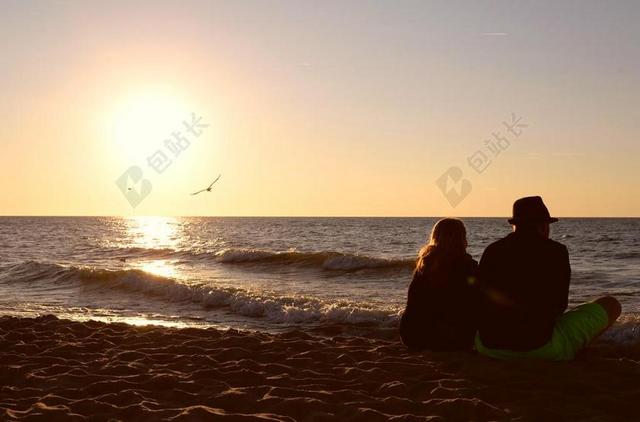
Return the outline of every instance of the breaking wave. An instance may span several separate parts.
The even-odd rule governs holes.
[[[411,268],[415,263],[415,259],[392,259],[372,257],[361,255],[351,254],[347,254],[336,252],[299,252],[294,250],[282,252],[275,252],[252,249],[226,249],[216,253],[215,255],[218,261],[224,263],[242,264],[243,263],[269,263],[285,265],[301,265],[316,266],[326,270],[338,270],[349,271],[367,269],[406,268]]]
[[[125,294],[157,299],[171,303],[189,303],[199,305],[204,309],[213,308],[222,308],[234,314],[250,317],[261,318],[273,323],[298,324],[304,323],[360,325],[381,328],[397,328],[402,310],[391,306],[386,307],[346,301],[325,301],[319,298],[297,295],[283,295],[272,291],[256,290],[196,283],[191,284],[178,280],[153,274],[137,269],[109,269],[90,267],[65,266],[57,264],[28,261],[24,263],[0,267],[0,284],[36,283],[40,286],[73,287],[74,282],[85,288],[113,290]],[[603,334],[602,341],[621,347],[640,347],[640,314],[623,314],[620,321]],[[260,255],[240,254],[241,259],[260,259]],[[226,255],[227,259],[238,259],[238,255]],[[266,255],[266,259],[273,259],[270,255]]]
[[[170,302],[189,302],[212,308],[226,308],[233,313],[250,317],[264,318],[273,323],[306,323],[310,322],[327,323],[364,324],[385,327],[392,327],[398,324],[400,311],[391,307],[384,308],[369,306],[365,304],[345,301],[329,302],[317,298],[302,296],[288,296],[269,291],[255,291],[247,289],[201,284],[191,284],[134,269],[117,270],[86,267],[67,267],[55,264],[47,264],[30,261],[25,263],[0,269],[0,279],[7,283],[28,282],[38,280],[56,283],[65,282],[75,282],[101,289],[111,289],[130,294],[146,295]]]
[[[397,259],[374,257],[364,255],[343,253],[332,251],[310,252],[303,252],[293,249],[281,252],[246,248],[228,248],[213,252],[205,251],[135,248],[117,248],[108,250],[115,259],[122,260],[140,258],[157,258],[202,261],[210,261],[221,264],[250,265],[258,264],[280,266],[288,265],[308,267],[312,267],[323,270],[338,271],[377,270],[400,269],[411,269],[415,264],[415,258]]]

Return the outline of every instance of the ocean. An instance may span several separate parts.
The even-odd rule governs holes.
[[[0,217],[0,315],[24,316],[53,314],[63,318],[185,327],[215,327],[278,332],[292,327],[329,332],[347,328],[389,332],[395,330],[406,300],[406,294],[417,252],[425,242],[436,218],[390,218],[130,217]],[[551,237],[569,247],[572,268],[570,306],[607,294],[615,295],[623,305],[622,323],[612,333],[620,339],[638,338],[640,307],[640,218],[565,218],[552,226]],[[478,261],[485,246],[509,233],[511,229],[505,218],[466,218],[470,254]]]

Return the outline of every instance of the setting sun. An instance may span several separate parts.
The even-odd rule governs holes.
[[[425,1],[202,0],[0,0],[1,65],[0,240],[0,420],[196,421],[226,419],[290,421],[484,420],[638,420],[640,346],[640,196],[639,171],[640,1],[555,0]]]
[[[135,93],[128,95],[118,102],[110,120],[111,125],[112,139],[120,154],[130,160],[138,160],[149,155],[160,146],[170,137],[172,133],[181,128],[181,122],[189,116],[191,110],[178,96],[159,91]]]

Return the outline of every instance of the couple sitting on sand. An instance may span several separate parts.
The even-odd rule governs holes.
[[[570,360],[616,321],[621,312],[621,306],[615,298],[608,296],[581,305],[566,312],[571,271],[567,247],[549,238],[550,224],[559,220],[551,217],[541,198],[537,196],[518,199],[513,206],[513,216],[509,221],[515,231],[485,248],[479,266],[466,251],[467,243],[465,226],[461,220],[448,218],[438,221],[433,228],[429,242],[420,252],[408,294],[407,306],[401,320],[400,332],[403,342],[411,349],[441,351],[470,350],[474,347],[480,354],[500,359],[533,358],[552,360]]]

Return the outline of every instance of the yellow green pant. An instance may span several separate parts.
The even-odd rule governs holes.
[[[608,316],[606,310],[597,303],[586,303],[564,313],[557,321],[550,341],[539,348],[528,351],[517,351],[501,349],[491,349],[483,345],[478,334],[476,334],[475,341],[476,350],[483,355],[499,359],[532,359],[555,360],[572,360],[581,349],[585,348],[591,340],[608,326]]]

